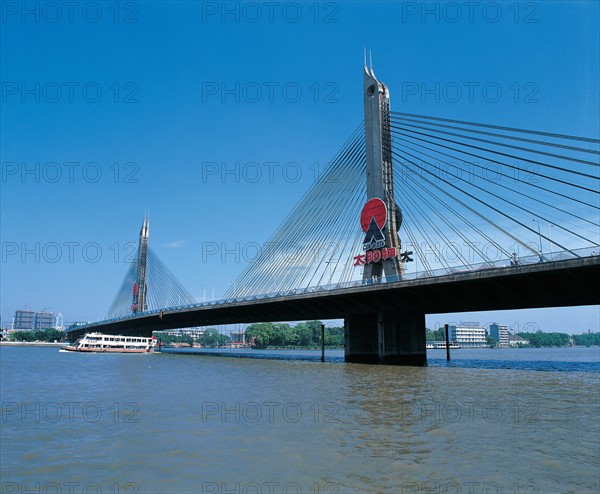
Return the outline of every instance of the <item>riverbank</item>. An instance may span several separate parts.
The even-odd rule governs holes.
[[[0,341],[0,346],[12,346],[10,347],[19,346],[46,346],[57,347],[62,346],[66,344],[65,342],[22,342],[4,341]]]

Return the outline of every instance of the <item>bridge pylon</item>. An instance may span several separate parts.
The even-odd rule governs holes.
[[[388,87],[376,78],[372,68],[368,69],[365,64],[364,69],[364,114],[366,158],[367,200],[361,215],[361,225],[366,234],[363,248],[364,252],[372,252],[368,262],[364,265],[363,280],[376,283],[383,276],[396,280],[401,276],[404,270],[400,257],[400,242],[398,233],[402,220],[401,210],[394,197],[394,186],[390,118],[390,100]],[[385,254],[381,254],[381,249],[386,249]],[[389,249],[393,249],[388,256]]]
[[[386,281],[398,281],[402,276],[404,268],[401,258],[401,244],[398,234],[402,221],[402,213],[394,197],[394,188],[390,118],[390,99],[388,87],[376,78],[372,68],[367,68],[365,59],[364,72],[364,112],[366,155],[367,201],[361,213],[361,226],[366,235],[363,244],[364,257],[363,280],[364,284],[377,284],[385,277]],[[345,318],[345,361],[353,362],[410,365],[422,365],[426,364],[425,313],[397,313],[374,306],[355,313],[348,313]]]
[[[140,231],[138,248],[137,271],[136,280],[132,288],[132,299],[131,310],[133,315],[147,310],[147,301],[146,297],[147,293],[147,284],[146,280],[147,276],[148,247],[150,222],[149,223],[149,218],[144,217],[143,225]]]

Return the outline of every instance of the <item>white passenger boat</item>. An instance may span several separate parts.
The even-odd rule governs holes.
[[[154,337],[143,337],[116,335],[111,335],[99,333],[88,333],[71,345],[61,347],[61,351],[86,352],[109,353],[147,353],[160,350],[160,345]]]
[[[436,341],[434,342],[427,342],[426,345],[426,349],[446,349],[446,342],[444,341]],[[461,348],[459,344],[454,342],[450,342],[450,349],[459,349]]]

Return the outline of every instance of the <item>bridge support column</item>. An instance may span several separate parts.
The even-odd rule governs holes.
[[[425,314],[401,314],[393,312],[377,312],[364,314],[348,314],[345,319],[345,358],[346,362],[380,364],[403,365],[426,365]]]

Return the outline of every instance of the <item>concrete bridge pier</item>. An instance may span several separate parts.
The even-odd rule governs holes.
[[[394,312],[375,312],[371,313],[348,314],[345,319],[345,362],[378,364],[426,366],[425,315],[417,313],[406,314]]]

